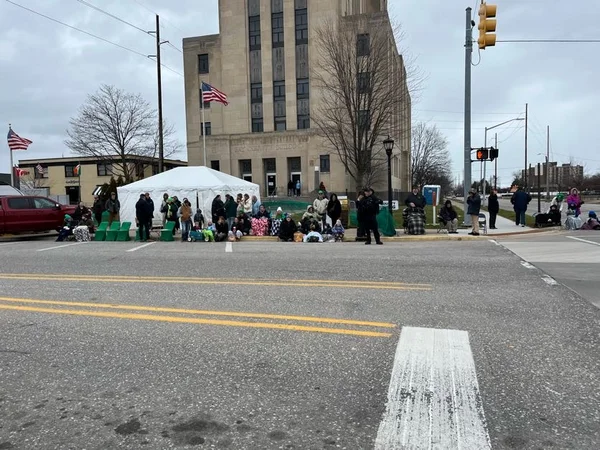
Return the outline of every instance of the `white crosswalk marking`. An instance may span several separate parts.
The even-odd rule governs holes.
[[[389,389],[386,412],[378,430],[375,450],[426,449],[491,449],[469,338],[467,331],[403,327],[396,353]]]

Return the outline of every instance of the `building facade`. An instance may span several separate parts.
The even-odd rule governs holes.
[[[389,30],[393,47],[393,63],[406,88],[405,72],[401,56],[397,51],[387,13],[387,0],[219,0],[219,34],[183,39],[188,160],[190,165],[204,165],[204,142],[207,166],[261,185],[262,195],[286,195],[288,182],[300,182],[303,195],[309,195],[322,181],[330,192],[354,191],[355,187],[337,153],[318,132],[314,119],[323,97],[314,81],[319,65],[319,52],[315,37],[317,29],[330,21],[341,20],[345,17],[379,15]],[[410,181],[410,97],[407,93],[407,106],[393,117],[396,127],[403,126],[408,132],[398,135],[390,134],[396,143],[392,160],[393,187],[395,191],[408,191]],[[227,94],[229,106],[213,103],[201,104],[201,82],[206,82]],[[388,189],[385,177],[374,187],[379,191]]]
[[[29,160],[19,160],[19,168],[25,170],[27,174],[19,178],[18,185],[23,192],[34,192],[38,195],[43,195],[56,197],[61,196],[66,196],[70,204],[76,204],[80,198],[87,205],[93,204],[93,198],[105,183],[109,183],[112,177],[119,178],[119,169],[108,160],[104,159],[100,160],[93,157],[67,157],[65,158],[56,158]],[[158,173],[158,163],[154,158],[139,157],[128,162],[134,173],[136,180],[142,179]],[[165,160],[165,170],[187,165],[186,161],[172,160]],[[79,166],[79,170],[75,169]]]
[[[542,191],[546,190],[547,183],[550,191],[550,192],[565,191],[572,188],[576,188],[580,189],[584,179],[584,167],[580,165],[574,165],[569,163],[559,165],[559,163],[550,161],[547,168],[545,163],[541,163],[539,172],[536,164],[528,169],[528,183],[531,189],[536,190],[539,182]],[[521,170],[521,174],[522,180],[525,175],[525,170]]]

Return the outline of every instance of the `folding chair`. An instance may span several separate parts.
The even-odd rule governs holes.
[[[101,222],[95,232],[94,237],[94,241],[104,241],[106,237],[106,233],[108,226],[108,222]]]
[[[444,224],[443,220],[441,216],[438,216],[437,221],[438,219],[438,226],[437,233],[444,232],[447,234],[448,232],[448,230],[445,223]]]
[[[131,222],[123,222],[117,234],[116,241],[130,241],[130,234],[129,236],[131,226]]]
[[[120,227],[120,222],[112,222],[112,223],[109,228],[106,232],[106,241],[115,241],[117,237]]]
[[[167,221],[165,225],[165,228],[160,230],[160,241],[170,242],[174,241],[173,231],[175,226],[175,222],[173,221]]]
[[[478,221],[480,229],[481,230],[484,232],[482,233],[486,235],[488,234],[487,221],[486,215],[480,212]]]

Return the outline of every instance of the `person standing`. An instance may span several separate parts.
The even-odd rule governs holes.
[[[102,214],[104,210],[103,202],[102,201],[99,196],[94,196],[94,202],[92,208],[94,215],[95,220],[98,225],[101,223],[102,218]]]
[[[325,195],[324,191],[320,190],[318,192],[318,197],[314,200],[313,205],[314,210],[320,217],[322,224],[322,229],[324,229],[326,224],[327,210],[328,202],[329,202]]]
[[[178,210],[178,215],[180,219],[181,224],[182,236],[182,242],[188,241],[189,233],[192,227],[192,209],[191,204],[187,198],[184,198],[182,203]]]
[[[237,218],[237,204],[233,197],[229,194],[226,194],[226,200],[224,205],[228,227],[230,231],[236,216]]]
[[[147,202],[150,215],[147,226],[146,235],[146,239],[149,240],[150,238],[150,232],[152,228],[152,220],[153,222],[155,208],[153,200],[151,197],[149,192],[145,192],[145,199]]]
[[[149,203],[148,203],[144,194],[140,194],[140,197],[135,207],[136,209],[136,221],[138,226],[138,230],[139,236],[141,242],[145,242],[148,238],[149,233],[148,229],[148,225],[151,221],[151,212]]]
[[[224,203],[221,198],[221,195],[217,195],[212,202],[211,211],[212,222],[215,223],[219,220],[217,219],[222,216],[225,217],[225,208]]]
[[[335,193],[331,193],[329,201],[327,205],[327,214],[330,218],[333,226],[341,216],[341,204],[336,194]]]
[[[576,188],[572,188],[567,198],[567,204],[569,210],[574,210],[576,219],[581,213],[581,207],[584,203],[582,200],[578,190]]]
[[[296,188],[296,196],[299,197],[301,193],[301,184],[300,180],[297,180],[295,188]]]
[[[521,185],[513,195],[511,199],[515,213],[515,222],[517,226],[526,227],[526,218],[525,216],[528,205],[532,198],[529,194],[525,192]]]
[[[383,202],[375,196],[372,188],[365,188],[364,192],[364,196],[359,202],[358,207],[362,220],[367,241],[366,240],[365,245],[371,245],[371,231],[372,231],[377,245],[382,245],[377,222],[377,215],[379,212],[379,207]]]
[[[481,198],[477,192],[476,189],[472,188],[467,199],[468,208],[466,213],[471,216],[472,226],[472,232],[469,233],[469,235],[478,236],[480,235],[479,230],[479,215],[481,207]]]
[[[291,180],[288,183],[288,196],[290,197],[294,196],[295,190],[295,185],[293,181],[293,180],[289,179]]]
[[[495,190],[494,188],[488,198],[488,209],[490,220],[490,229],[496,229],[496,221],[497,215],[499,211],[499,202],[496,188]]]
[[[117,220],[118,222],[119,218],[120,206],[120,201],[117,199],[116,192],[111,192],[110,197],[106,203],[105,208],[109,213],[109,221],[108,219],[109,227],[113,221]]]
[[[166,218],[166,214],[168,210],[168,201],[169,197],[168,193],[164,193],[160,211],[162,216],[162,226],[163,230],[165,228]]]

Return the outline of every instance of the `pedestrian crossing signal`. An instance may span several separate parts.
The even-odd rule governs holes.
[[[487,160],[489,155],[489,153],[488,149],[484,148],[479,148],[476,153],[476,156],[477,160],[482,161]]]
[[[492,146],[489,150],[489,157],[491,161],[492,161],[497,158],[498,158],[498,149],[493,147]]]

